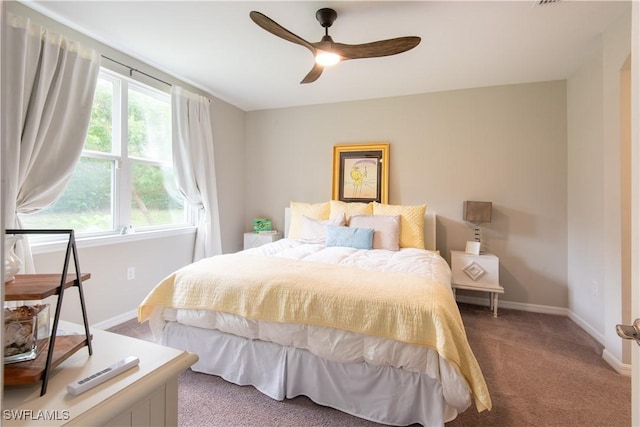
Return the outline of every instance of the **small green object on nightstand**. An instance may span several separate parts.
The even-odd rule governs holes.
[[[262,218],[255,218],[253,221],[253,230],[254,232],[265,231],[270,231],[272,228],[271,221],[270,219]]]

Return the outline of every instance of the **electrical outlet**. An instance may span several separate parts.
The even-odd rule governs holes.
[[[127,270],[127,280],[131,280],[135,279],[135,267],[129,267]]]
[[[592,283],[592,293],[593,297],[598,298],[600,294],[600,287],[599,283],[595,280],[593,280]]]

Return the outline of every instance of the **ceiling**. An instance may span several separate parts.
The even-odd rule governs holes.
[[[28,6],[246,111],[396,96],[475,87],[564,79],[572,75],[601,45],[600,33],[631,6],[628,1],[562,1],[541,5],[532,0],[510,1],[411,1],[407,2],[351,1],[67,1],[24,1]],[[307,41],[318,42],[325,32],[315,18],[316,9],[330,7],[337,11],[338,17],[328,32],[336,42],[356,44],[403,36],[420,36],[421,44],[406,53],[386,57],[345,61],[325,70],[316,83],[299,84],[313,65],[312,55],[306,48],[286,41],[268,33],[250,20],[249,12],[256,9]]]

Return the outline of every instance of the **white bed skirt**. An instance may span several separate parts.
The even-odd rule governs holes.
[[[280,345],[264,341],[248,339],[214,330],[204,329],[171,322],[166,324],[162,337],[162,344],[199,354],[199,361],[191,367],[194,371],[217,375],[230,382],[240,385],[251,385],[269,397],[278,400],[304,395],[321,405],[331,407],[352,415],[379,423],[402,426],[417,423],[427,426],[441,426],[457,417],[457,411],[445,403],[440,383],[431,377],[388,366],[377,366],[364,363],[338,363],[318,357],[306,350]]]

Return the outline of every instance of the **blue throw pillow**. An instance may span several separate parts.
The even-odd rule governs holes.
[[[327,228],[326,247],[333,246],[351,247],[357,249],[372,249],[373,243],[374,229],[366,228],[360,228],[337,226],[328,225]]]

